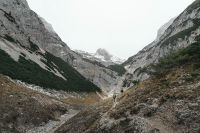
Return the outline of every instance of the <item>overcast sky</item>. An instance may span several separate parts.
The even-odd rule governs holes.
[[[99,48],[105,48],[112,54],[125,59],[135,54],[145,46],[152,42],[156,37],[158,28],[171,19],[179,14],[190,4],[195,0],[28,0],[29,5],[31,8],[33,10],[52,24],[54,29],[62,39],[70,48],[82,50],[90,52],[95,52]]]

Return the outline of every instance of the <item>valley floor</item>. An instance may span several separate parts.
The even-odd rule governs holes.
[[[94,94],[85,95],[84,98],[78,97],[70,97],[62,99],[58,99],[55,97],[51,97],[42,93],[25,87],[12,81],[8,78],[0,74],[0,132],[5,133],[21,133],[25,132],[30,133],[86,133],[200,133],[200,69],[194,70],[186,65],[178,68],[174,68],[166,75],[160,78],[152,77],[134,86],[123,93],[118,95],[116,104],[111,98],[100,100],[100,94]]]

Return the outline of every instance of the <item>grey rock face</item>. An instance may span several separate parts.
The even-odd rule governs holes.
[[[169,26],[173,23],[176,18],[177,17],[173,18],[168,22],[165,24],[158,30],[157,35],[156,41],[159,41],[160,37],[164,34],[167,29],[168,27],[169,29]]]
[[[0,38],[4,38],[8,36],[13,42],[15,44],[21,49],[26,48],[31,48],[30,44],[34,44],[38,46],[41,51],[46,51],[56,56],[61,58],[72,66],[82,74],[83,76],[92,81],[103,90],[109,91],[118,81],[117,74],[107,69],[103,68],[99,66],[83,60],[81,56],[70,49],[60,38],[54,31],[50,25],[46,21],[40,17],[33,11],[29,7],[26,0],[0,0]]]
[[[75,59],[73,63],[74,68],[76,69],[88,79],[101,88],[107,93],[116,88],[117,86],[118,81],[122,80],[121,79],[117,74],[109,69],[107,69],[83,60],[81,59]]]
[[[134,75],[130,78],[125,75],[124,77],[125,79],[134,80],[143,80],[148,78],[150,76],[145,73],[139,73],[139,69],[144,67],[147,66],[152,63],[156,63],[159,58],[165,55],[171,51],[175,51],[181,48],[187,47],[189,45],[195,42],[195,37],[199,35],[200,33],[199,21],[200,15],[200,7],[198,6],[193,6],[193,8],[189,7],[175,19],[172,19],[160,29],[159,28],[157,39],[148,45],[140,51],[135,55],[129,58],[124,64],[125,68],[129,71],[127,72]]]

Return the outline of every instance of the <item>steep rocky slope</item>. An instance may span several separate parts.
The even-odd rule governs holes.
[[[9,79],[9,78],[2,75],[0,75],[0,128],[0,132],[2,133],[6,132],[7,133],[21,133],[26,131],[27,130],[40,125],[46,123],[50,120],[54,120],[61,115],[66,113],[71,109],[73,108],[68,104],[66,104],[58,100],[48,96],[42,94],[36,91],[31,90],[27,88],[17,84]]]
[[[200,42],[189,45],[190,46],[166,57],[161,59],[158,63],[151,66],[157,69],[151,72],[151,77],[134,86],[118,96],[117,103],[113,103],[111,99],[108,99],[91,107],[86,110],[81,112],[69,120],[56,131],[58,133],[63,133],[67,132],[72,133],[74,132],[79,133],[85,132],[86,133],[93,133],[97,132],[104,133],[170,133],[198,133],[200,130],[200,65]]]
[[[0,48],[2,48],[6,51],[4,51],[0,49],[0,59],[1,63],[0,68],[0,73],[11,77],[12,78],[21,80],[28,83],[38,85],[47,88],[59,90],[82,92],[100,91],[100,89],[96,86],[87,80],[73,68],[67,63],[62,60],[63,59],[58,58],[47,52],[41,52],[41,51],[37,46],[32,44],[30,49],[26,48],[21,48],[17,43],[8,41],[6,37],[0,39],[1,40],[0,45],[1,43]]]
[[[146,79],[150,76],[149,75],[145,73],[143,73],[143,68],[144,66],[148,66],[149,64],[157,62],[159,58],[165,55],[170,52],[175,51],[181,48],[186,47],[192,43],[196,41],[196,37],[200,34],[200,1],[198,0],[197,0],[192,4],[184,11],[177,17],[172,19],[159,30],[158,34],[157,39],[143,49],[138,53],[135,55],[131,57],[125,62],[123,64],[126,68],[128,71],[127,75],[125,77],[128,82],[129,82],[127,86],[130,86],[134,80],[142,80]]]
[[[54,31],[50,25],[43,19],[30,9],[26,1],[16,0],[0,0],[0,18],[1,16],[0,25],[0,31],[1,29],[0,35],[1,41],[0,49],[6,52],[16,61],[22,56],[24,55],[30,60],[38,64],[41,68],[46,69],[46,66],[44,62],[39,59],[43,59],[42,54],[44,55],[47,52],[56,57],[60,57],[66,62],[73,67],[78,71],[87,79],[91,81],[103,90],[109,91],[113,88],[110,86],[116,86],[119,79],[119,75],[111,70],[92,63],[88,61],[83,60],[81,56],[72,51],[59,37]],[[65,78],[59,70],[54,67],[54,72],[51,70],[55,75],[64,79]]]

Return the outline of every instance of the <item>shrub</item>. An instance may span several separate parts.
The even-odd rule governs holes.
[[[200,42],[200,35],[199,35],[195,37],[195,41]]]
[[[130,87],[131,81],[126,79],[123,81],[122,87]]]
[[[30,37],[29,40],[30,48],[29,49],[33,52],[35,52],[39,50],[39,47],[30,40]]]
[[[7,35],[4,35],[6,36],[2,37],[8,41],[12,42],[16,42],[15,39],[14,40],[11,36]]]
[[[199,69],[200,67],[200,62],[195,62],[197,63],[193,63],[192,67],[194,68],[192,69]]]
[[[135,85],[139,84],[140,81],[139,80],[135,80],[131,82]]]
[[[142,73],[148,73],[147,67],[143,67],[142,69],[141,67],[136,70],[138,71],[137,76],[138,76]]]

